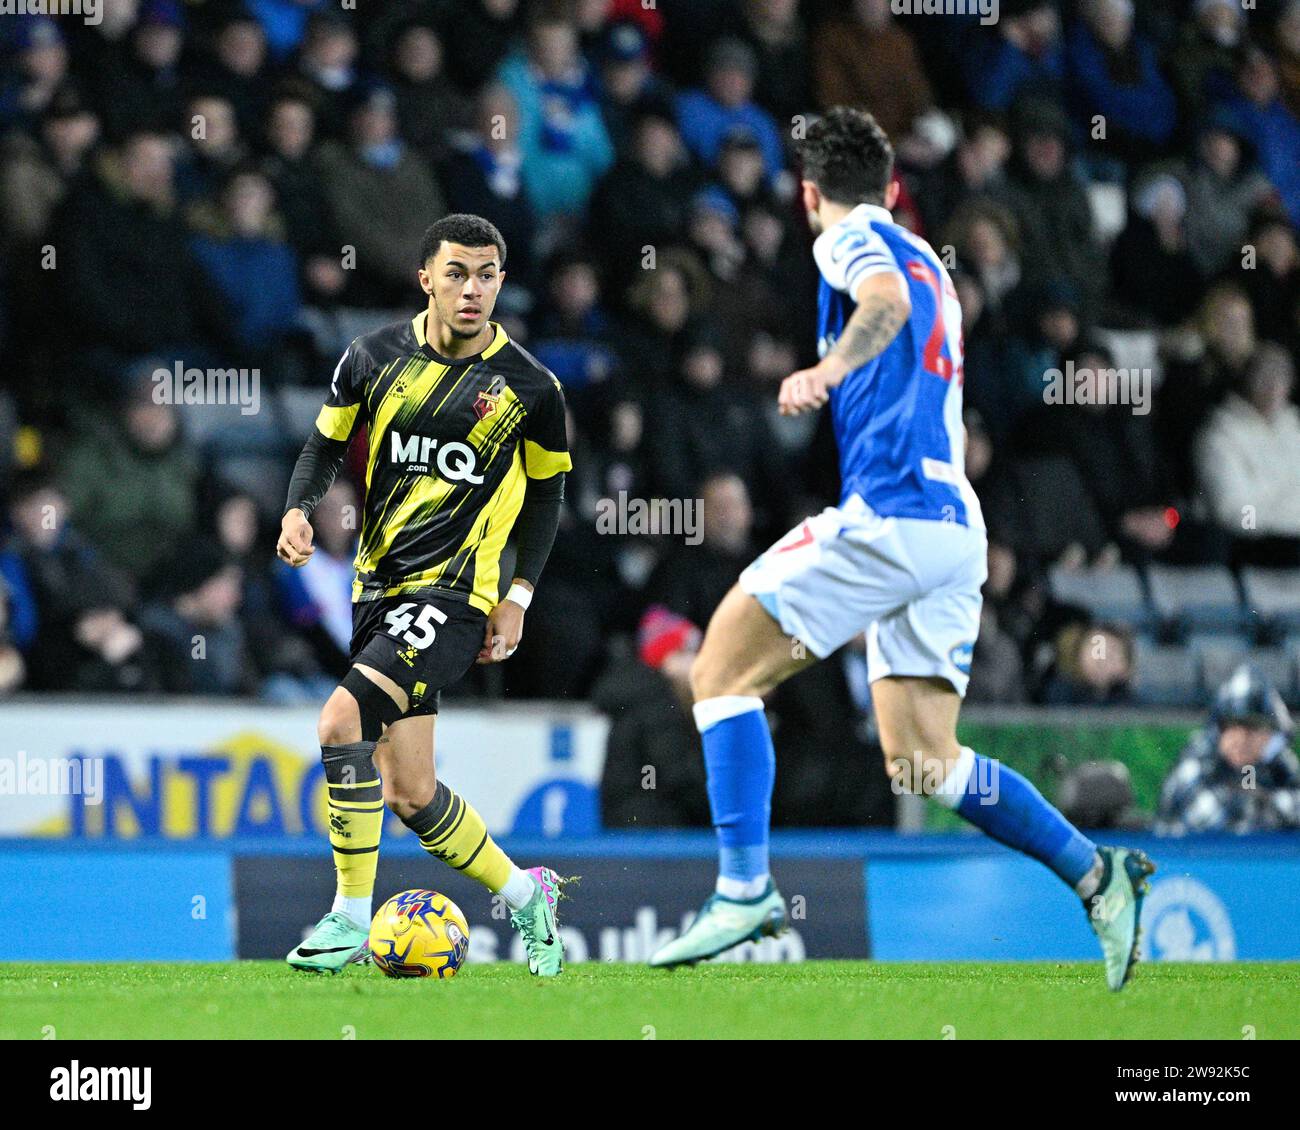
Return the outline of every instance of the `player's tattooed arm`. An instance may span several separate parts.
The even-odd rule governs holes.
[[[837,359],[846,373],[858,368],[883,352],[894,339],[910,315],[910,304],[900,300],[900,295],[877,292],[866,295],[866,300],[858,305],[829,355]]]
[[[857,306],[835,345],[817,365],[793,374],[783,382],[779,396],[779,407],[782,415],[794,415],[818,409],[829,399],[830,390],[838,386],[850,372],[882,353],[894,339],[912,313],[906,287],[895,272],[881,272],[864,279],[856,292]]]

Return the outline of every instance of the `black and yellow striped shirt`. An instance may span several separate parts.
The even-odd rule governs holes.
[[[488,613],[499,601],[500,557],[523,501],[527,478],[546,479],[572,468],[566,441],[564,398],[558,380],[493,322],[495,337],[483,353],[456,360],[440,356],[426,340],[424,311],[410,322],[397,323],[356,339],[339,362],[328,399],[317,418],[316,429],[325,439],[347,442],[364,423],[369,434],[362,527],[353,592],[354,602],[430,590],[456,597]]]

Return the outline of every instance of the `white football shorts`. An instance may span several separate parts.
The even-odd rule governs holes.
[[[981,589],[987,575],[986,531],[953,522],[879,516],[856,494],[841,507],[828,507],[783,537],[745,569],[739,580],[742,589],[756,598],[789,636],[801,640],[817,658],[825,658],[861,632],[867,631],[868,680],[894,675],[943,677],[964,697],[981,614]]]

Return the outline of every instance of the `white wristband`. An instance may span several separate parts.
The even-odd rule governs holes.
[[[512,584],[504,599],[515,602],[527,611],[533,596],[533,591],[519,584]]]

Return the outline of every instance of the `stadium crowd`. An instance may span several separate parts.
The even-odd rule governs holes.
[[[790,141],[811,113],[840,102],[870,109],[894,139],[902,188],[897,216],[936,246],[951,268],[964,310],[967,464],[990,526],[989,578],[971,702],[1143,703],[1143,649],[1190,648],[1187,625],[1161,613],[1146,570],[1175,564],[1229,576],[1300,568],[1300,248],[1300,0],[1001,1],[999,18],[892,14],[890,0],[407,0],[344,7],[326,0],[106,0],[103,20],[0,17],[0,482],[0,691],[88,689],[321,699],[345,668],[361,452],[313,518],[320,550],[301,572],[277,564],[272,550],[288,475],[340,353],[354,335],[416,311],[415,254],[425,227],[447,211],[479,212],[498,224],[510,248],[498,317],[565,385],[574,465],[562,529],[515,659],[467,678],[462,694],[590,698],[618,716],[629,752],[674,739],[659,707],[683,699],[689,658],[715,604],[758,549],[838,494],[829,421],[776,415],[778,381],[813,358],[816,285]],[[807,746],[807,777],[856,773],[857,751],[818,737],[818,724],[867,711],[863,657],[855,647],[786,690],[789,742]],[[1300,691],[1300,593],[1274,622],[1251,619],[1248,593],[1213,628],[1245,646],[1267,645],[1284,696]],[[252,373],[253,399],[234,406],[160,397],[155,372],[177,368]],[[1127,620],[1060,596],[1053,575],[1142,577],[1142,600]],[[700,529],[647,535],[621,519],[634,502],[702,499]],[[1112,369],[1131,375],[1122,404],[1096,394]],[[1064,398],[1047,393],[1055,371],[1079,376]],[[1180,687],[1189,704],[1208,689],[1195,672]],[[683,806],[705,800],[693,778],[682,786]],[[855,806],[889,801],[842,788]]]

